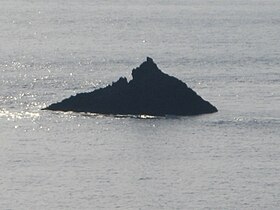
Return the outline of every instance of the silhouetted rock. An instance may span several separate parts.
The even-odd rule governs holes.
[[[107,87],[98,89],[88,93],[81,93],[66,99],[62,101],[51,105],[44,109],[49,110],[83,112],[107,114],[134,115],[142,115],[142,114],[155,116],[174,115],[194,115],[217,112],[217,109],[207,101],[204,100],[184,83],[176,78],[168,75],[162,72],[149,56],[146,61],[137,68],[132,70],[132,80],[128,82],[126,78],[121,77],[118,81],[113,83]]]

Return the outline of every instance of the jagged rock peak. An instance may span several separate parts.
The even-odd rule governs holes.
[[[149,57],[147,57],[146,62],[150,63],[154,63],[153,59]]]
[[[129,83],[128,82],[126,77],[120,77],[118,81],[112,83],[112,86],[125,86]]]
[[[154,62],[152,58],[148,57],[147,57],[145,62],[142,63],[139,68],[142,69],[157,70],[158,68],[156,64]]]
[[[144,62],[138,67],[132,70],[132,76],[134,80],[146,78],[153,76],[155,76],[160,73],[162,73],[160,69],[157,67],[156,63],[154,63],[153,59],[149,57],[148,56],[145,62]]]

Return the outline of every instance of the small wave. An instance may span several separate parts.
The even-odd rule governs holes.
[[[258,128],[263,127],[261,128],[268,127],[279,127],[280,125],[280,120],[275,118],[276,119],[268,119],[270,118],[262,119],[258,119],[252,118],[252,119],[237,117],[236,117],[231,120],[222,120],[214,121],[210,124],[213,126],[226,126],[245,127],[253,127]]]
[[[59,114],[63,113],[64,115],[79,116],[90,117],[99,118],[108,117],[120,119],[123,118],[143,119],[177,119],[180,117],[178,116],[173,115],[159,116],[149,115],[143,114],[139,115],[127,114],[103,114],[99,113],[81,112],[76,112],[70,111],[64,112],[58,111],[54,111],[55,114]]]
[[[137,180],[142,181],[150,180],[153,178],[150,177],[142,177]]]

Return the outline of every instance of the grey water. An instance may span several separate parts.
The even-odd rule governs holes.
[[[280,1],[272,0],[225,1],[195,0],[130,1],[118,0],[45,1],[41,0],[0,0],[0,192],[0,209],[233,209],[280,209],[280,66]],[[147,55],[152,57],[161,70],[180,79],[219,109],[218,113],[193,117],[163,117],[157,118],[123,117],[41,111],[41,108],[75,94],[103,87],[122,76],[131,78],[130,71],[144,61]]]

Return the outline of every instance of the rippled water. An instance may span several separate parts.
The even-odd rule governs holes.
[[[280,2],[271,0],[227,1],[188,0],[184,1],[134,1],[130,3],[123,1],[61,1],[1,0],[0,27],[0,84],[0,209],[216,209],[280,209],[280,145],[279,140],[280,128],[280,41]],[[159,118],[108,116],[40,111],[45,106],[79,92],[88,91],[107,85],[121,76],[130,77],[131,70],[145,60],[150,55],[162,70],[184,81],[200,95],[218,107],[219,113],[192,117],[173,117]]]

